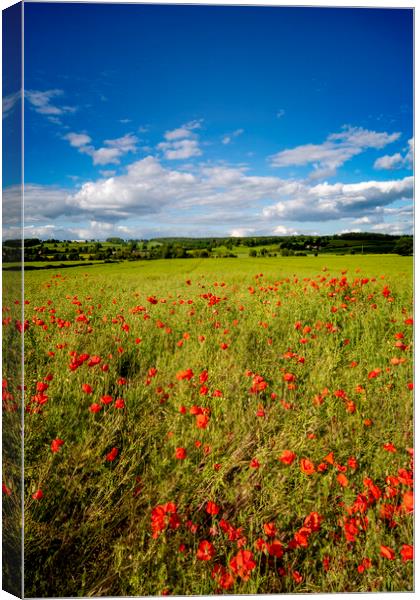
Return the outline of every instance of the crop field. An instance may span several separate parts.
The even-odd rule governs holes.
[[[323,256],[316,257],[161,260],[25,272],[25,321],[21,323],[20,306],[11,302],[3,316],[5,353],[14,331],[23,331],[25,347],[25,596],[184,595],[332,592],[413,591],[413,487],[412,258],[397,256]],[[5,419],[14,411],[19,382],[4,372],[3,388]],[[13,502],[13,487],[6,466],[4,502]]]

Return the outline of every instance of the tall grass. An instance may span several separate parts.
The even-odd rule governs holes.
[[[376,259],[369,257],[167,261],[33,273],[26,275],[26,317],[30,323],[25,333],[26,374],[25,457],[25,592],[27,596],[211,594],[228,589],[230,593],[400,591],[413,589],[412,566],[404,547],[412,544],[411,486],[412,462],[411,260],[389,256]],[[170,511],[153,531],[151,522],[157,507],[174,502],[179,518],[169,522]],[[239,571],[233,559],[241,551],[253,552],[249,572]],[[206,428],[199,428],[193,406],[202,408],[209,418]],[[212,544],[209,560],[199,559],[203,540]],[[290,466],[278,460],[286,449],[296,454]],[[311,462],[315,472],[307,475],[301,468],[302,458]],[[68,366],[84,353],[90,356],[75,369]],[[312,512],[320,521],[305,533]],[[53,453],[50,443],[57,438],[65,442]],[[219,514],[209,514],[207,502],[215,502]],[[186,458],[176,458],[176,448],[186,449]],[[95,402],[102,407],[96,414],[88,409]],[[276,527],[271,538],[265,525],[271,523]],[[119,453],[113,460],[106,460],[114,447]],[[93,356],[101,357],[99,364],[88,366]],[[92,394],[82,390],[84,383],[92,387]],[[117,408],[117,398],[123,398],[125,407]],[[111,396],[113,401],[105,405],[102,396]]]

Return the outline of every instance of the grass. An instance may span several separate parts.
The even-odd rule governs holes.
[[[401,549],[414,543],[409,503],[413,437],[411,333],[412,299],[412,259],[403,257],[370,255],[137,262],[25,273],[26,316],[30,324],[25,334],[26,377],[25,452],[25,596],[128,595],[243,593],[407,591],[413,589],[412,562],[401,555]],[[278,460],[286,449],[296,454],[291,465]],[[248,570],[238,570],[237,555],[248,561]],[[303,458],[311,462],[314,473],[302,472]],[[15,393],[16,381],[5,373],[8,389]],[[65,442],[53,453],[50,444],[58,438]],[[88,409],[95,402],[103,408],[95,414]],[[186,449],[186,458],[177,458],[177,448]],[[93,356],[101,357],[99,364],[88,366]],[[210,514],[209,501],[216,505],[217,514]],[[117,408],[116,398],[124,399],[124,408]],[[199,552],[208,541],[209,555]],[[74,366],[82,353],[89,358]],[[41,382],[49,387],[37,391]]]

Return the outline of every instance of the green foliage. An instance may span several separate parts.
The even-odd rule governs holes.
[[[413,443],[412,363],[410,317],[412,313],[412,259],[398,256],[320,256],[212,260],[196,258],[136,262],[27,273],[25,316],[31,324],[25,334],[27,405],[25,416],[25,490],[26,596],[160,595],[165,589],[176,595],[215,594],[219,588],[210,573],[216,563],[227,567],[239,548],[220,528],[221,517],[247,538],[243,547],[252,551],[257,564],[248,581],[236,578],[231,594],[319,592],[411,591],[412,565],[400,558],[402,544],[412,544],[412,518],[406,513],[395,514],[395,528],[381,516],[381,507],[389,502],[400,505],[409,485],[398,484],[396,496],[386,499],[387,478],[411,466],[407,450]],[[342,524],[359,493],[366,493],[365,479],[370,478],[384,495],[369,507],[369,526],[348,543]],[[167,502],[176,503],[182,524],[152,538],[151,509]],[[257,551],[255,545],[268,522],[275,523],[285,554],[279,560]],[[308,476],[301,472],[298,461],[308,457],[317,467],[331,451],[336,465],[345,466],[349,486],[343,487],[337,482],[338,468],[327,463],[327,469]],[[312,511],[323,516],[320,530],[310,535],[308,546],[285,550]],[[198,543],[207,538],[216,548],[216,556],[208,562],[197,560]],[[201,430],[189,410],[195,405],[210,409],[209,425]],[[98,365],[88,366],[89,360],[70,370],[71,352],[101,357]],[[48,382],[47,403],[38,405],[35,399],[37,382]],[[289,467],[278,460],[286,448],[296,453],[296,461]],[[113,400],[94,415],[88,408],[108,394]],[[380,544],[395,550],[395,561],[380,557]],[[213,518],[205,511],[208,500],[216,503],[222,512]],[[364,558],[371,558],[373,567],[360,574],[356,568]],[[256,374],[262,377],[268,387],[252,392]],[[202,371],[208,371],[208,393],[200,393]],[[56,454],[51,451],[51,442],[58,437],[65,442]],[[120,450],[117,458],[110,462],[105,457],[114,446]],[[187,448],[186,460],[175,459],[177,447]],[[191,381],[176,376],[189,368],[194,373]],[[10,302],[12,319],[20,318],[19,307]],[[286,372],[295,375],[295,387],[284,380]],[[11,393],[18,393],[19,380],[9,382]],[[115,398],[124,398],[125,409],[115,408]],[[44,495],[40,501],[31,497],[41,487]],[[331,568],[325,571],[322,560],[329,555]],[[92,385],[92,394],[83,393],[82,384]],[[349,457],[357,459],[357,469],[348,466]],[[302,576],[301,584],[292,577],[295,570]],[[391,441],[397,452],[383,449]],[[349,411],[348,401],[355,402],[355,412]],[[195,534],[185,522],[198,526]],[[257,458],[260,468],[249,466]]]

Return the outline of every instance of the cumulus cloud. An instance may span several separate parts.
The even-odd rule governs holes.
[[[341,132],[330,134],[322,144],[307,144],[284,150],[270,157],[270,164],[275,167],[302,166],[310,164],[314,166],[313,178],[322,178],[335,175],[338,168],[351,158],[370,148],[379,149],[397,140],[400,136],[399,132],[391,133],[370,131],[359,127],[345,126]]]
[[[193,136],[193,131],[196,129],[200,129],[202,125],[202,120],[194,120],[185,124],[180,127],[173,130],[167,131],[165,132],[164,136],[167,141],[172,141]]]
[[[104,140],[104,147],[96,148],[90,143],[92,140],[88,134],[71,132],[65,135],[64,139],[68,140],[71,146],[77,148],[80,153],[92,156],[93,164],[96,165],[119,164],[122,156],[130,152],[135,152],[137,149],[138,138],[132,134],[127,134],[119,138]]]
[[[202,153],[198,143],[198,137],[193,131],[202,127],[202,120],[193,120],[174,130],[166,131],[164,135],[165,141],[161,142],[157,145],[157,149],[163,152],[164,159],[173,160],[187,159],[196,156],[200,156]]]
[[[203,153],[199,147],[197,140],[193,139],[182,139],[171,142],[162,142],[157,145],[158,150],[162,150],[165,158],[169,160],[174,160],[187,159],[195,156],[199,156]]]
[[[72,133],[65,134],[64,139],[68,140],[71,146],[78,148],[88,145],[92,140],[91,139],[87,134],[81,133],[76,133],[72,132]]]
[[[176,169],[166,167],[155,157],[149,156],[131,163],[120,175],[103,172],[100,178],[86,182],[78,188],[71,190],[49,186],[25,185],[25,221],[28,226],[41,227],[52,224],[61,229],[66,222],[67,238],[75,237],[75,230],[84,238],[81,232],[94,231],[89,223],[104,223],[104,229],[116,231],[116,227],[134,227],[134,223],[140,223],[141,232],[132,237],[145,236],[145,230],[154,235],[193,235],[220,234],[241,235],[246,234],[261,235],[265,234],[290,235],[300,230],[295,223],[304,223],[346,220],[367,227],[389,221],[404,223],[407,230],[412,220],[409,203],[412,199],[413,177],[385,181],[364,181],[352,184],[336,183],[311,184],[306,181],[251,175],[245,166],[211,165],[197,165]],[[18,226],[20,218],[19,187],[6,189],[5,199],[8,221],[6,227]],[[406,200],[403,207],[394,204]]]
[[[374,168],[376,169],[395,170],[405,168],[411,168],[413,164],[414,141],[412,137],[408,142],[408,145],[405,149],[404,156],[400,153],[396,153],[392,155],[385,155],[377,159],[374,164]]]
[[[322,221],[363,216],[372,212],[378,207],[388,205],[398,200],[412,198],[413,190],[413,177],[407,177],[403,179],[387,181],[370,181],[351,184],[344,184],[340,183],[332,184],[325,183],[312,186],[300,184],[287,199],[264,209],[264,215],[268,218],[280,218],[295,221]]]
[[[53,104],[52,100],[62,96],[64,94],[63,90],[57,89],[53,89],[42,91],[34,90],[26,90],[25,95],[30,105],[37,113],[49,116],[58,116],[67,113],[74,113],[77,109],[76,107],[63,105],[59,106],[55,101]]]

